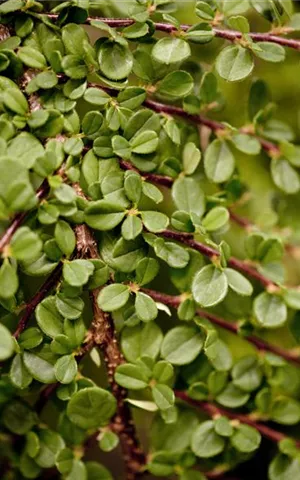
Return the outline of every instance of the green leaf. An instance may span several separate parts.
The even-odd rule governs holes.
[[[57,294],[55,298],[56,305],[57,309],[62,316],[67,319],[75,319],[79,318],[84,308],[84,304],[83,300],[79,297],[76,298],[68,297],[62,294]]]
[[[298,458],[291,458],[287,456],[282,454],[278,454],[274,458],[270,464],[269,469],[269,476],[270,480],[287,480],[295,478],[300,475],[300,464]]]
[[[90,387],[80,390],[72,396],[67,407],[67,415],[74,424],[84,429],[97,428],[103,425],[106,425],[115,412],[116,408],[116,401],[112,394],[102,388],[96,387]]]
[[[254,355],[248,355],[241,358],[234,366],[232,370],[232,374],[233,384],[238,387],[242,390],[246,392],[250,392],[256,390],[261,384],[263,378],[263,374],[261,369],[258,364],[257,357]]]
[[[26,453],[32,458],[34,458],[38,453],[40,448],[40,444],[38,435],[35,432],[31,431],[32,432],[28,432],[26,436]]]
[[[191,52],[189,45],[186,41],[180,38],[172,37],[165,37],[156,42],[152,50],[152,58],[156,61],[163,64],[170,65],[181,62],[185,60],[190,56]]]
[[[10,262],[8,258],[5,258],[1,266],[0,271],[0,298],[10,298],[14,296],[18,289],[19,283],[18,277],[15,269]]]
[[[63,318],[60,314],[56,306],[56,298],[53,296],[47,296],[37,307],[36,312],[36,316],[37,322],[42,331],[47,335],[52,338],[63,333]]]
[[[24,261],[29,260],[38,256],[41,251],[42,247],[42,242],[39,236],[34,232],[27,227],[20,227],[13,236],[10,245],[11,251],[11,255],[18,260]]]
[[[152,392],[153,398],[156,404],[160,410],[166,410],[170,408],[174,405],[175,400],[175,396],[173,391],[169,386],[162,384],[157,383],[159,384],[154,385],[152,389]]]
[[[210,5],[204,1],[197,1],[195,11],[197,16],[204,20],[209,21],[213,20],[215,15],[213,7],[213,5]]]
[[[300,419],[300,403],[296,400],[292,398],[284,397],[278,397],[274,402],[271,407],[270,417],[274,421],[280,424],[285,425],[293,425],[298,423]]]
[[[244,425],[240,424],[236,429],[234,433],[230,439],[231,444],[240,452],[245,453],[251,453],[258,449],[260,445],[261,441],[261,436],[259,432],[254,428],[248,425]]]
[[[177,268],[182,268],[186,267],[189,261],[190,256],[188,251],[176,244],[171,242],[164,242],[163,239],[159,239],[155,244],[154,247],[156,255],[167,263],[170,267]]]
[[[186,175],[191,175],[194,173],[198,166],[201,159],[201,153],[200,151],[193,142],[189,142],[185,144],[183,151],[183,165]]]
[[[121,284],[112,284],[102,289],[98,297],[97,301],[100,308],[105,311],[113,311],[117,310],[122,307],[126,304],[128,300],[130,295],[130,291],[128,286]]]
[[[185,365],[191,363],[200,353],[203,347],[204,341],[203,335],[197,328],[190,326],[179,326],[168,331],[163,341],[161,348],[161,356],[173,365]]]
[[[248,0],[223,0],[223,4],[222,6],[223,11],[226,16],[233,15],[237,15],[245,12],[249,9],[250,5]]]
[[[109,270],[107,265],[99,259],[94,259],[96,260],[91,260],[94,266],[94,271],[93,273],[90,277],[87,286],[87,288],[91,290],[99,287],[103,285],[108,282],[109,276]]]
[[[233,427],[230,422],[228,418],[224,416],[220,416],[214,420],[214,427],[217,434],[222,436],[225,437],[231,437],[233,433]]]
[[[85,135],[90,136],[91,136],[98,132],[103,122],[103,116],[100,112],[96,111],[91,111],[87,112],[82,121],[82,129]]]
[[[40,467],[45,468],[50,468],[55,466],[56,457],[59,453],[65,446],[64,440],[62,438],[59,434],[53,431],[47,429],[43,429],[39,431],[39,435],[40,447],[38,455],[36,456],[34,460]]]
[[[144,195],[153,201],[157,204],[162,202],[163,200],[163,195],[159,189],[155,186],[150,183],[146,182],[143,182],[142,185],[142,191]]]
[[[238,408],[246,404],[250,398],[250,394],[242,390],[231,383],[228,383],[224,390],[219,394],[218,394],[216,398],[217,402],[226,407],[231,408]]]
[[[211,26],[206,23],[201,23],[194,25],[185,32],[184,38],[191,42],[197,43],[198,44],[202,44],[209,43],[214,38],[215,34],[215,33]]]
[[[253,292],[253,288],[251,283],[241,274],[235,270],[230,268],[226,268],[225,271],[229,287],[234,291],[240,295],[251,296]]]
[[[38,74],[35,78],[36,83],[39,88],[46,89],[50,89],[56,86],[58,82],[58,80],[57,75],[53,72],[49,71],[45,71]]]
[[[91,202],[85,211],[85,220],[88,225],[97,230],[107,231],[112,229],[118,225],[123,219],[125,215],[125,212],[123,207],[119,205],[111,203],[105,200],[100,200],[95,202]]]
[[[299,176],[296,170],[292,167],[288,161],[282,158],[277,159],[276,157],[271,160],[271,172],[272,178],[276,186],[284,192],[288,194],[294,194],[298,192],[300,188],[300,183]]]
[[[141,214],[142,220],[147,230],[151,232],[161,232],[165,230],[168,226],[169,225],[169,221],[168,217],[164,214],[160,212],[152,211],[142,211]]]
[[[105,41],[101,46],[99,51],[98,58],[99,63],[101,71],[104,75],[110,79],[115,80],[121,80],[127,77],[130,73],[132,69],[133,63],[133,58],[132,54],[129,49],[126,45],[110,41]]]
[[[7,160],[4,162],[0,162],[0,197],[4,200],[10,211],[14,212],[22,210],[25,211],[33,208],[36,204],[36,199],[34,191],[29,178],[27,167],[24,167],[19,161],[20,158],[19,141],[12,151],[13,156],[17,160]],[[22,145],[23,153],[29,146],[26,140],[28,138],[23,136]],[[35,152],[29,148],[28,151],[28,157],[31,157]],[[17,140],[22,134],[13,139],[13,143],[17,141]],[[29,161],[26,154],[24,163]],[[40,151],[36,152],[37,157],[41,155]],[[30,162],[29,165],[32,166],[36,160],[34,158],[34,162]],[[43,148],[41,147],[43,154]]]
[[[77,372],[77,363],[73,355],[67,355],[60,357],[57,361],[54,366],[55,375],[57,380],[61,383],[64,384],[68,384],[72,382],[76,376]]]
[[[170,73],[163,78],[159,83],[157,87],[157,93],[163,96],[169,97],[177,99],[183,97],[189,94],[193,88],[194,84],[192,76],[188,73],[184,71],[176,71]]]
[[[88,474],[88,480],[113,480],[113,478],[109,470],[102,465],[97,462],[88,462],[86,463],[86,467]]]
[[[30,327],[25,329],[25,331],[21,333],[18,339],[18,342],[20,346],[24,349],[32,349],[36,347],[42,343],[43,339],[43,335],[39,328],[34,327]]]
[[[254,67],[254,63],[251,52],[243,47],[231,45],[222,50],[218,56],[216,62],[216,69],[219,75],[226,80],[233,82],[236,81],[240,81],[244,79],[251,74]]]
[[[105,431],[102,435],[99,443],[99,447],[105,452],[109,452],[113,450],[118,446],[119,442],[119,437],[114,432],[110,431]]]
[[[63,278],[69,285],[74,286],[80,286],[84,285],[88,282],[89,278],[94,272],[94,265],[89,260],[80,259],[76,260],[70,261],[64,263],[63,268]]]
[[[210,458],[215,456],[219,454],[224,450],[225,446],[225,442],[224,438],[217,434],[214,429],[214,421],[206,421],[199,425],[192,436],[191,445],[192,450],[195,454],[197,456],[201,458]]]
[[[168,362],[162,360],[158,362],[154,365],[153,372],[153,378],[159,383],[168,383],[172,378],[174,374],[174,370],[171,364]]]
[[[112,144],[113,152],[118,156],[124,159],[130,159],[131,153],[131,147],[129,142],[123,137],[119,135],[115,135],[112,139]]]
[[[204,166],[205,172],[209,180],[215,183],[221,183],[225,182],[230,179],[234,171],[235,165],[235,160],[233,154],[228,146],[227,142],[216,139],[209,145],[206,151],[204,159]]]
[[[174,182],[172,189],[172,196],[174,201],[177,208],[188,213],[194,213],[201,217],[205,210],[205,196],[198,181],[192,178],[182,177]]]
[[[36,49],[28,46],[23,46],[18,49],[18,56],[23,63],[27,66],[32,68],[41,70],[45,68],[47,65],[45,56]]]
[[[155,278],[159,271],[159,264],[156,259],[155,259],[149,257],[142,259],[138,264],[136,270],[136,280],[139,285],[142,286],[148,283],[149,283]]]
[[[84,29],[80,26],[74,23],[70,23],[62,28],[62,40],[64,44],[66,51],[71,54],[83,56],[84,52],[84,45],[87,39],[88,39],[87,34]]]
[[[50,384],[56,381],[53,364],[39,356],[33,353],[25,352],[24,355],[24,364],[27,369],[34,379],[46,384]]]
[[[228,21],[229,26],[234,30],[237,30],[244,34],[246,34],[250,32],[250,26],[248,21],[246,17],[242,16],[232,16],[234,17],[230,17]]]
[[[149,379],[142,367],[137,365],[129,364],[124,364],[117,367],[115,375],[115,379],[118,384],[125,388],[134,390],[138,390],[146,388],[148,384]]]
[[[8,147],[7,153],[19,163],[28,169],[32,168],[38,158],[43,156],[44,152],[44,148],[40,142],[36,137],[31,134],[27,132],[22,132],[12,139]]]
[[[224,207],[214,207],[213,209],[209,211],[207,215],[203,218],[202,223],[205,229],[210,232],[218,230],[225,226],[228,223],[229,219],[229,214],[228,210]]]
[[[260,50],[255,49],[254,51],[256,56],[264,60],[271,62],[276,63],[284,61],[285,57],[285,49],[280,45],[274,43],[266,42],[257,42],[256,46],[257,45],[260,49]]]
[[[140,218],[138,217],[133,215],[129,215],[124,222],[123,221],[121,232],[122,230],[122,235],[125,240],[133,240],[142,232],[143,228],[143,224]]]
[[[4,91],[3,97],[2,95],[2,100],[6,107],[13,111],[15,113],[21,115],[21,116],[26,114],[27,113],[29,108],[28,103],[25,96],[24,96],[22,92],[14,88],[9,88]]]
[[[140,133],[137,134],[130,142],[131,147],[131,151],[134,153],[141,154],[147,154],[151,153],[155,151],[158,145],[158,137],[156,132],[154,131],[149,130],[145,130]]]
[[[26,368],[24,364],[23,359],[21,354],[16,354],[11,364],[9,375],[11,381],[14,386],[20,389],[24,389],[28,387],[32,381],[32,377]]]
[[[216,370],[221,372],[228,371],[232,366],[233,362],[231,352],[227,345],[221,339],[217,338],[211,343],[205,346],[205,354],[210,362]]]
[[[10,0],[6,1],[0,5],[0,13],[6,14],[12,12],[19,10],[24,6],[24,2],[21,0]]]
[[[13,354],[15,349],[15,345],[11,334],[9,330],[4,325],[0,324],[0,361],[6,360],[6,359],[10,358]]]
[[[133,171],[127,171],[125,174],[124,183],[125,195],[126,193],[127,198],[133,202],[133,203],[137,204],[140,200],[142,192],[142,188],[143,184],[141,176],[137,173]]]
[[[254,314],[260,326],[266,328],[277,328],[281,326],[286,322],[287,318],[287,308],[285,304],[281,298],[277,296],[272,295],[266,292],[263,292],[255,298],[254,303]]]
[[[130,362],[134,362],[143,355],[146,355],[154,359],[158,356],[163,338],[162,330],[153,322],[145,324],[142,323],[133,327],[126,327],[122,330],[121,343],[122,351],[126,359]]]
[[[142,292],[137,292],[135,302],[135,308],[137,316],[144,322],[149,322],[153,320],[157,317],[158,312],[156,304],[154,300],[149,296]]]
[[[218,269],[212,265],[207,265],[198,272],[194,278],[192,286],[192,290],[193,296],[197,303],[204,307],[210,307],[215,305],[219,303],[224,299],[227,294],[228,288],[228,282],[226,274]]]
[[[37,414],[31,410],[28,404],[26,404],[18,400],[16,400],[7,404],[4,409],[2,418],[5,426],[12,432],[19,435],[23,435],[30,431],[33,426],[37,424]]]
[[[258,139],[242,133],[237,133],[232,136],[231,140],[236,148],[240,151],[248,155],[257,155],[260,153],[261,149],[261,145]]]
[[[84,100],[89,103],[97,106],[102,107],[106,106],[109,102],[111,97],[103,90],[101,88],[91,87],[87,88],[84,94]]]

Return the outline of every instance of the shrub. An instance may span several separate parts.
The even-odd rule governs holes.
[[[231,470],[247,478],[284,480],[300,478],[299,445],[292,427],[300,422],[299,324],[300,292],[291,273],[297,254],[300,152],[291,125],[278,118],[266,83],[251,72],[261,72],[263,62],[282,63],[280,89],[289,76],[287,53],[300,49],[300,41],[287,36],[299,29],[299,17],[289,0],[210,0],[197,2],[193,11],[199,18],[191,25],[180,25],[174,3],[168,0],[138,1],[126,4],[124,18],[96,17],[103,12],[97,2],[72,0],[52,6],[32,0],[8,0],[0,5],[0,161],[1,265],[0,269],[1,451],[1,478],[61,478],[69,480],[112,480],[104,453],[114,451],[112,458],[123,464],[113,472],[121,478],[132,480],[144,475],[184,480],[225,479]],[[235,126],[229,123],[228,97],[234,92]],[[250,33],[250,23],[264,25],[265,33]],[[245,91],[249,99],[248,118],[241,112]],[[247,79],[236,92],[233,82]]]

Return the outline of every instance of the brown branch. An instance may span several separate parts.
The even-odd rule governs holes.
[[[287,47],[300,50],[300,40],[286,38],[266,32],[267,33],[258,33],[252,32],[248,34],[254,42],[264,41],[278,44]],[[89,16],[84,23],[89,24],[94,20],[98,20],[114,28],[121,28],[135,24],[134,20],[127,18],[118,19],[116,18],[94,17]],[[242,37],[241,32],[216,28],[212,28],[216,37],[225,39],[229,41],[234,42]],[[154,22],[155,30],[166,33],[170,33],[178,31],[176,27],[171,24],[159,22]],[[186,31],[193,26],[192,25],[181,24],[179,30]],[[59,16],[56,14],[50,14],[44,13],[51,19],[56,20]]]
[[[166,113],[172,115],[178,116],[199,125],[203,125],[209,128],[213,131],[216,132],[224,130],[227,128],[223,123],[210,119],[202,115],[190,114],[181,108],[171,105],[164,104],[153,100],[148,98],[144,101],[143,105],[159,113]],[[242,128],[240,130],[241,133],[246,133],[255,137],[260,143],[262,147],[268,154],[272,156],[277,155],[280,153],[279,147],[273,143],[268,141],[261,137],[256,135],[247,129],[247,131]]]
[[[211,259],[218,257],[220,257],[220,252],[195,240],[191,234],[177,232],[170,230],[164,230],[156,235],[174,240],[186,245],[191,248],[198,251],[202,254]],[[249,265],[244,261],[238,259],[232,256],[228,261],[228,265],[236,269],[250,277],[254,279],[259,281],[265,288],[278,288],[276,284],[271,280],[266,277],[253,267]]]
[[[126,468],[126,480],[134,480],[138,477],[142,470],[146,460],[143,452],[140,447],[130,409],[126,401],[127,391],[118,385],[114,378],[116,368],[125,361],[120,350],[114,327],[113,321],[110,315],[102,311],[99,306],[97,300],[100,290],[98,287],[90,293],[93,309],[93,319],[90,331],[90,337],[103,353],[105,362],[107,369],[108,381],[114,396],[117,402],[117,412],[112,420],[110,427],[119,436]],[[99,259],[99,255],[96,241],[91,230],[84,224],[75,226],[77,241],[77,249],[78,253],[82,258]],[[78,184],[74,186],[79,196],[85,196]]]
[[[256,347],[260,351],[270,352],[283,358],[288,361],[300,366],[300,358],[297,352],[287,350],[272,344],[270,344],[259,338],[253,335],[243,337]],[[215,325],[234,334],[239,334],[239,328],[238,324],[230,322],[214,314],[201,309],[197,309],[197,315],[205,318]],[[181,305],[182,299],[180,295],[174,296],[159,292],[149,289],[143,288],[140,290],[147,294],[156,301],[177,309]]]
[[[23,332],[27,325],[29,321],[31,316],[35,310],[37,306],[49,293],[55,286],[58,282],[60,278],[61,274],[62,266],[60,263],[51,274],[26,306],[25,308],[25,312],[22,316],[18,324],[17,328],[13,334],[13,336],[17,339],[22,332]]]
[[[174,182],[174,179],[168,176],[160,175],[159,174],[142,172],[136,168],[129,162],[125,160],[121,159],[119,159],[119,164],[122,169],[126,171],[126,170],[130,170],[138,172],[144,179],[150,182],[156,183],[156,184],[170,188],[171,188]]]
[[[238,422],[246,424],[254,428],[263,436],[269,440],[273,442],[277,443],[289,437],[284,434],[283,433],[271,428],[264,424],[256,421],[249,415],[237,413],[233,412],[222,407],[220,407],[212,403],[204,402],[191,399],[185,392],[180,391],[176,390],[175,393],[176,397],[196,408],[200,409],[204,412],[209,416],[213,418],[220,415],[225,416],[233,420],[237,420]],[[300,447],[300,441],[295,441],[298,448]]]

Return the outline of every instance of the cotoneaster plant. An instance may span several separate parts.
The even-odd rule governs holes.
[[[299,222],[291,220],[299,202],[300,180],[300,154],[291,125],[279,118],[266,83],[257,74],[264,62],[286,62],[286,54],[300,61],[300,40],[291,38],[300,28],[300,19],[290,0],[206,0],[193,5],[194,25],[179,24],[175,3],[168,0],[137,0],[122,6],[127,12],[124,18],[106,17],[111,2],[75,0],[62,3],[10,0],[0,3],[0,210],[1,224],[0,311],[0,378],[1,479],[129,480],[163,477],[182,480],[249,479],[290,480],[300,478],[300,444],[298,431],[300,420],[300,292],[297,279],[286,276],[286,266],[298,262]],[[244,123],[230,124],[224,110],[231,86],[239,80],[250,101]],[[251,200],[267,210],[265,220],[242,216]],[[253,183],[253,176],[242,174],[243,165],[251,165],[252,174],[266,181]],[[261,24],[265,33],[252,33],[251,22]],[[247,477],[251,465],[260,473]],[[236,109],[242,108],[236,97]]]

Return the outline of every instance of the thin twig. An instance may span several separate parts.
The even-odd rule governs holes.
[[[288,361],[300,366],[300,358],[298,353],[291,350],[287,350],[267,342],[253,335],[243,337],[256,347],[260,351],[270,352],[283,358]],[[230,322],[212,313],[202,309],[197,309],[197,315],[198,315],[207,319],[212,323],[234,334],[239,334],[239,328],[238,324]],[[153,289],[142,288],[141,290],[156,301],[176,309],[180,306],[182,299],[180,295],[176,296],[170,295],[152,290]]]
[[[288,436],[276,430],[271,428],[264,424],[256,421],[249,415],[237,413],[216,405],[215,404],[202,401],[193,400],[184,392],[176,390],[174,395],[178,398],[194,407],[199,409],[203,411],[208,415],[213,418],[220,415],[225,416],[233,420],[236,420],[241,423],[246,424],[254,428],[263,436],[269,440],[273,442],[278,443],[283,440],[289,438]],[[297,447],[300,447],[300,441],[296,441]]]
[[[206,126],[215,132],[221,131],[226,129],[226,125],[222,123],[208,118],[202,115],[190,114],[181,108],[171,105],[165,104],[148,98],[144,101],[143,105],[159,113],[166,113],[172,115],[178,116],[199,125],[203,125]],[[262,147],[269,155],[274,156],[278,155],[280,151],[279,147],[273,143],[247,130],[247,134],[254,136],[260,143]],[[240,130],[241,133],[246,133],[242,127]]]
[[[264,41],[278,44],[287,47],[300,50],[300,41],[295,39],[291,39],[272,34],[273,33],[260,33],[252,32],[248,34],[254,42]],[[136,22],[128,18],[116,19],[118,18],[94,17],[89,16],[84,23],[89,24],[96,19],[114,28],[120,28],[132,25]],[[229,41],[234,42],[242,37],[242,33],[238,31],[213,28],[213,31],[216,37],[225,39]],[[156,30],[166,33],[171,33],[179,30],[171,24],[160,22],[154,22],[153,24]],[[182,24],[178,29],[182,31],[186,31],[193,26],[192,25]],[[57,14],[53,14],[45,13],[49,19],[57,20],[58,16]]]
[[[25,308],[25,312],[22,316],[14,333],[13,332],[13,336],[17,339],[22,332],[23,332],[27,325],[29,321],[31,316],[40,302],[46,297],[59,281],[61,274],[62,266],[63,265],[59,264],[32,298]]]
[[[213,259],[220,256],[220,252],[204,244],[194,240],[193,235],[185,233],[177,232],[170,230],[165,230],[157,234],[157,235],[177,241],[184,244],[193,249],[198,251],[202,254],[211,259]],[[277,285],[271,280],[266,277],[262,274],[255,268],[245,262],[234,257],[230,257],[228,261],[228,265],[236,269],[250,277],[260,282],[265,288],[270,289],[277,288]]]

